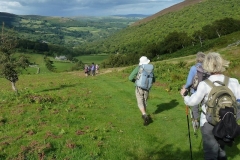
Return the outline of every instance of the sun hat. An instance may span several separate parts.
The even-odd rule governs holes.
[[[147,64],[151,61],[145,56],[142,56],[139,60],[139,65],[146,64]]]

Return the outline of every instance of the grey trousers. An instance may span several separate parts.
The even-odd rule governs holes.
[[[141,89],[142,88],[136,87],[135,91],[137,102],[139,109],[144,108],[146,109],[147,105],[147,101],[149,93],[149,91]]]
[[[199,117],[199,105],[194,105],[196,106],[192,106],[191,108],[192,112],[192,116],[194,116],[190,118],[197,119],[198,121]],[[191,90],[191,95],[196,91],[192,90]]]
[[[190,118],[197,119],[198,121],[199,117],[199,105],[196,105],[192,107],[191,106],[193,117]]]
[[[212,133],[213,127],[212,125],[206,122],[201,128],[201,130],[203,142],[204,159],[207,160],[227,160],[226,152],[224,150],[224,146],[220,146],[219,144]]]

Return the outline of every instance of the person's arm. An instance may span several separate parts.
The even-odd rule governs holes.
[[[203,99],[207,93],[207,91],[206,87],[208,87],[206,83],[202,81],[201,83],[200,81],[198,88],[196,92],[190,96],[183,96],[184,98],[184,103],[188,106],[194,106],[200,104]]]
[[[135,82],[135,77],[137,76],[139,68],[139,66],[137,66],[131,73],[128,78],[130,81]]]
[[[192,66],[190,69],[187,79],[187,81],[185,85],[185,87],[187,90],[190,86],[191,87],[193,80],[194,77],[196,73],[196,66]]]

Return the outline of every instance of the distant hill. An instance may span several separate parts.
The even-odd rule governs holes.
[[[114,15],[112,16],[118,17],[122,17],[131,18],[135,17],[136,18],[142,19],[150,16],[151,15],[136,14],[129,14],[125,15]]]
[[[18,33],[19,38],[23,39],[27,39],[33,41],[43,41],[49,43],[61,45],[72,48],[77,45],[81,45],[86,43],[95,41],[99,39],[105,38],[114,33],[122,29],[127,27],[133,23],[145,17],[142,15],[129,15],[123,16],[96,17],[86,16],[64,17],[55,17],[36,15],[17,15],[9,13],[0,12],[0,22],[5,23],[5,27],[14,28]]]
[[[161,42],[169,33],[176,32],[183,32],[192,37],[194,32],[201,30],[203,26],[211,25],[214,21],[226,18],[232,18],[240,21],[240,5],[239,0],[220,0],[187,0],[175,5],[165,9],[151,16],[145,18],[134,23],[130,26],[124,29],[120,30],[114,34],[102,40],[97,42],[91,43],[85,46],[79,46],[79,48],[95,50],[95,48],[98,52],[111,53],[125,54],[134,53],[141,53],[145,54],[147,48],[153,45]]]

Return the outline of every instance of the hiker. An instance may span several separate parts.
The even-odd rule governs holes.
[[[95,69],[95,65],[96,64],[92,63],[91,70],[91,75],[94,76],[95,75],[95,71],[96,67]]]
[[[139,65],[133,70],[129,76],[129,80],[135,83],[135,93],[137,101],[138,107],[140,110],[142,114],[142,118],[144,122],[143,124],[145,125],[145,126],[149,124],[150,120],[151,120],[149,115],[147,115],[146,111],[148,95],[149,95],[149,91],[152,83],[156,81],[155,80],[153,73],[153,65],[148,63],[151,61],[145,56],[142,56],[139,60]],[[144,89],[138,86],[141,86],[139,85],[138,84],[139,80],[140,72],[141,67],[146,65],[148,64],[151,68],[152,66],[151,76],[148,76],[152,78],[148,81],[151,83],[150,86],[146,86],[148,87]],[[146,67],[147,69],[147,66]]]
[[[197,73],[197,67],[202,66],[203,60],[204,62],[205,54],[202,52],[198,52],[196,55],[196,64],[191,67],[188,74],[186,83],[184,87],[186,89],[191,93],[189,94],[193,94],[196,90],[196,88],[192,87],[193,83],[194,77]],[[193,123],[193,127],[194,129],[198,129],[199,125],[198,118],[199,120],[199,112],[198,103],[196,106],[192,106],[192,114],[191,112],[192,118],[191,116]]]
[[[184,99],[185,104],[189,106],[197,106],[202,100],[202,102],[201,106],[202,110],[200,118],[200,126],[203,142],[204,159],[207,160],[227,160],[227,156],[224,147],[226,145],[217,140],[213,134],[214,125],[210,124],[210,123],[207,119],[206,112],[208,108],[207,109],[206,102],[207,104],[209,94],[210,94],[211,88],[207,83],[206,84],[207,80],[199,83],[197,90],[190,96],[188,95],[184,96],[186,89],[184,86],[181,90],[180,93]],[[229,62],[223,59],[222,58],[219,53],[218,53],[213,52],[206,55],[204,60],[203,63],[203,67],[206,71],[210,73],[210,77],[208,79],[211,83],[217,81],[224,82],[225,78],[226,78],[222,73],[225,69],[225,67],[228,67]],[[240,99],[240,88],[238,80],[234,78],[228,78],[229,82],[227,86],[232,92],[233,93],[235,97],[234,98],[236,99]],[[220,84],[216,83],[214,83],[215,85],[220,86]]]
[[[85,76],[88,76],[89,74],[89,67],[86,63],[84,69]]]
[[[100,65],[96,64],[96,74],[100,73],[99,72],[99,66]]]

